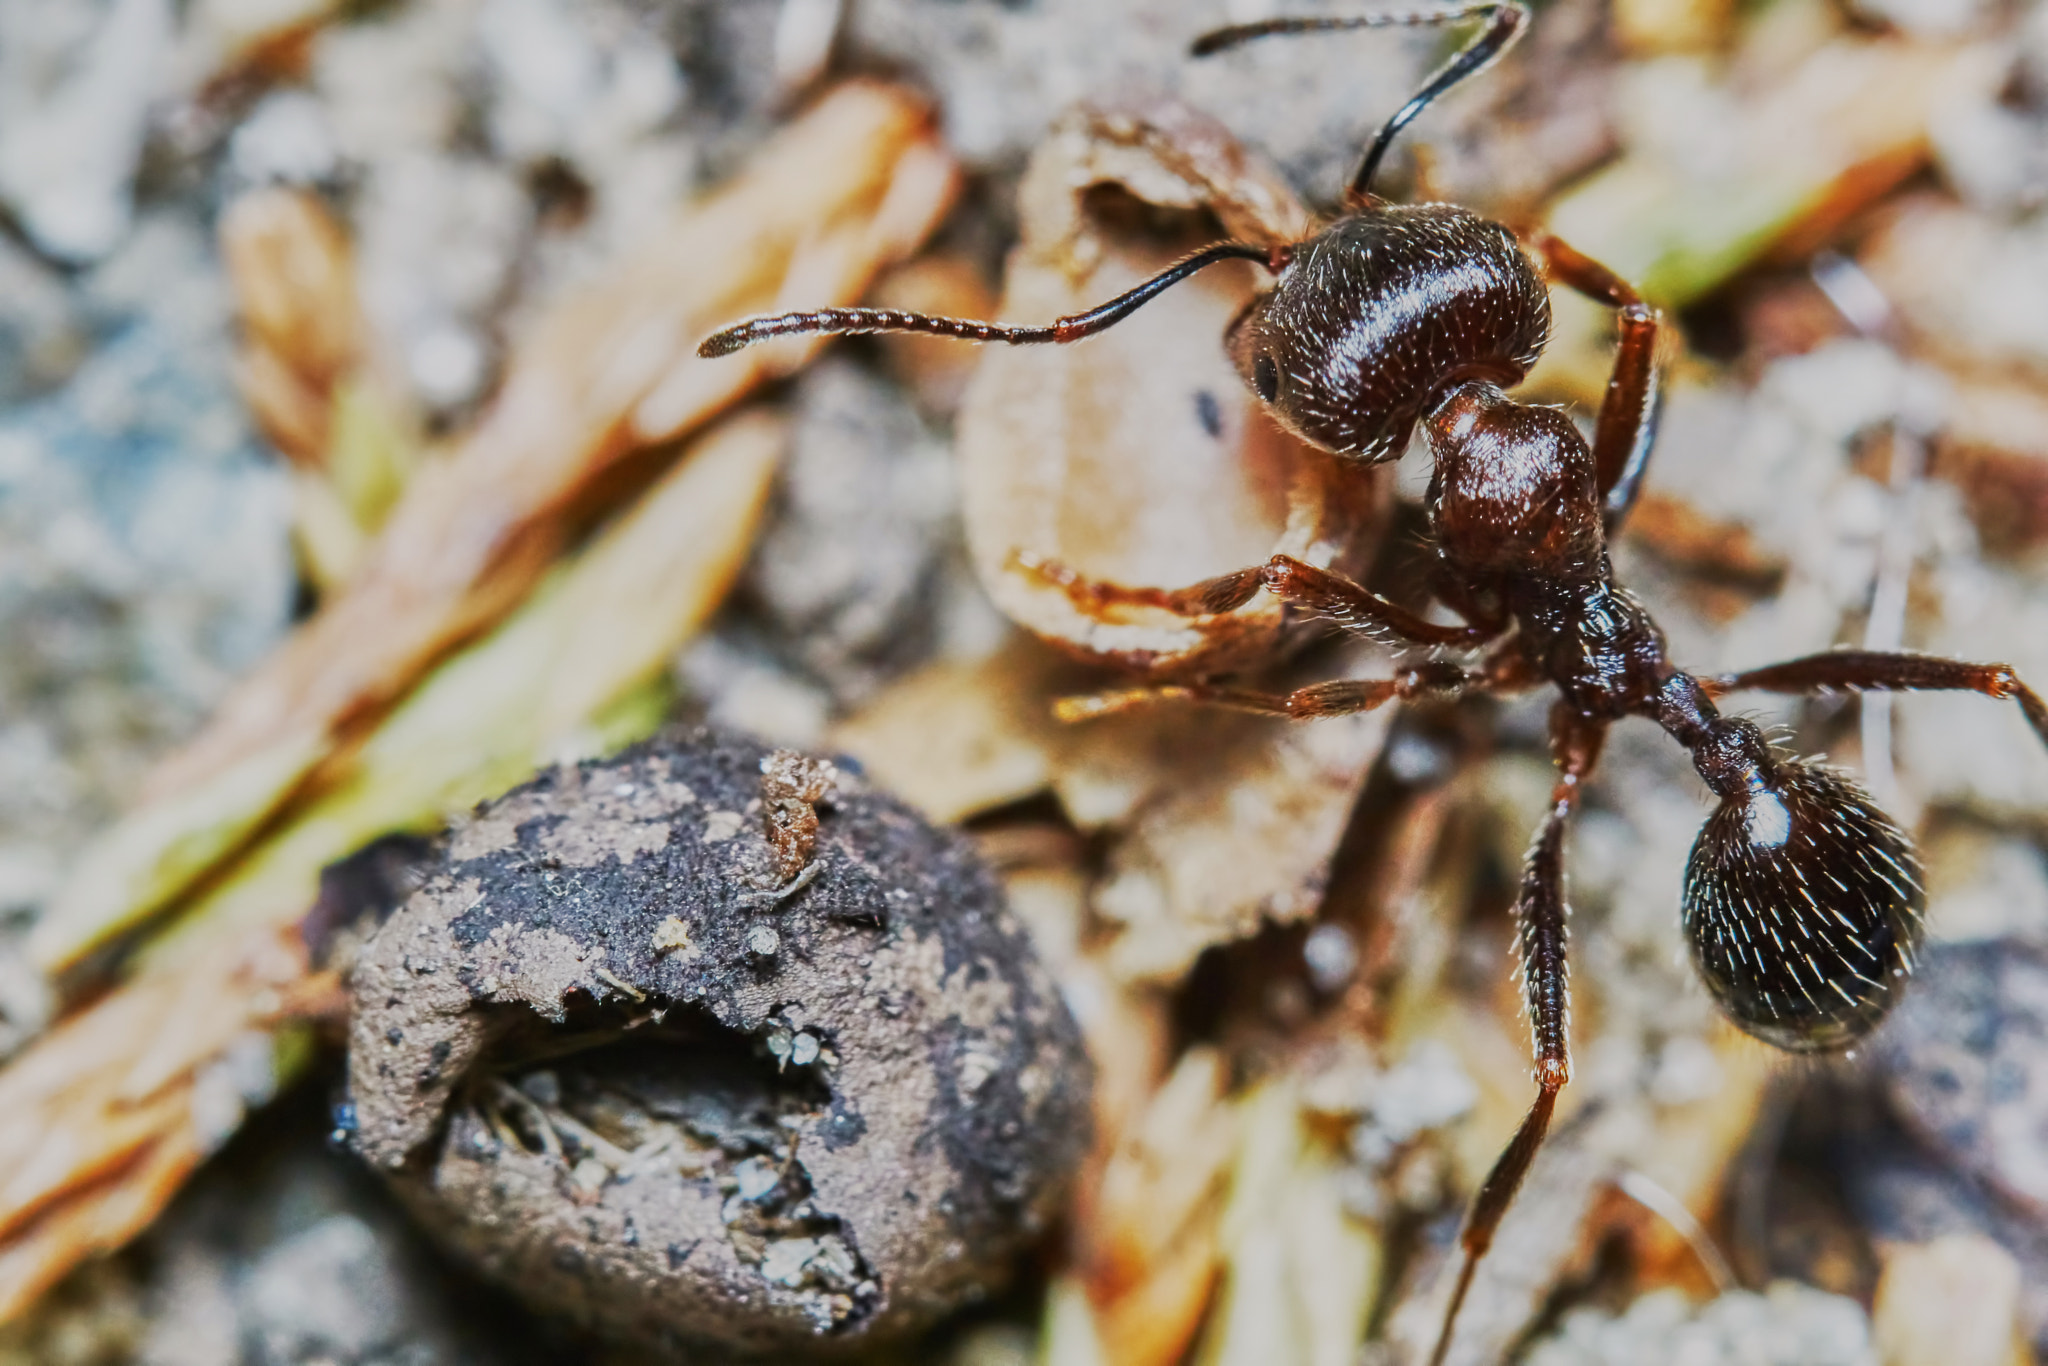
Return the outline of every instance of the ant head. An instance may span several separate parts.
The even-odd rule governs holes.
[[[1696,966],[1721,1007],[1741,1029],[1782,1049],[1808,1053],[1848,1046],[1868,1033],[1883,1018],[1903,984],[1920,941],[1925,898],[1919,862],[1909,837],[1848,776],[1806,761],[1778,756],[1762,768],[1749,786],[1720,803],[1695,842],[1686,872],[1682,916]]]
[[[1476,377],[1510,387],[1533,365],[1548,338],[1551,306],[1541,279],[1507,227],[1445,203],[1397,206],[1372,201],[1292,249],[1273,289],[1253,303],[1232,327],[1227,344],[1241,375],[1284,425],[1317,447],[1375,462],[1399,456],[1418,417],[1451,384]]]

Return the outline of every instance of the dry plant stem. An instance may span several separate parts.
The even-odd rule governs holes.
[[[236,363],[241,391],[266,435],[296,464],[317,470],[325,464],[332,386],[359,363],[365,327],[357,301],[350,248],[344,232],[316,197],[303,191],[272,186],[241,195],[222,213],[220,244],[245,333]]]
[[[782,422],[751,409],[726,419],[690,445],[672,471],[490,635],[448,659],[418,685],[268,839],[234,866],[144,951],[145,960],[174,957],[216,936],[297,918],[313,901],[320,869],[392,830],[429,829],[562,756],[596,752],[646,735],[659,723],[661,705],[634,705],[682,643],[692,637],[724,599],[751,548],[786,438]]]
[[[368,353],[369,327],[358,303],[352,250],[341,226],[312,193],[277,186],[244,192],[224,212],[218,235],[244,330],[236,361],[236,380],[244,398],[265,435],[294,463],[294,531],[306,574],[324,595],[350,577],[419,460],[422,439],[413,416]]]
[[[808,344],[774,347],[717,364],[697,360],[690,347],[715,322],[785,296],[853,300],[876,270],[912,251],[949,204],[956,175],[918,99],[892,87],[856,82],[825,96],[727,188],[679,216],[673,228],[594,287],[557,307],[516,350],[493,410],[445,459],[412,481],[361,569],[339,595],[236,690],[201,736],[150,776],[139,808],[81,860],[79,872],[38,927],[31,953],[47,971],[66,967],[111,933],[160,907],[288,798],[351,731],[391,706],[440,655],[497,620],[527,595],[560,548],[575,500],[625,452],[687,432],[767,377],[785,373],[811,352]]]
[[[1211,1048],[1188,1051],[1125,1134],[1120,1135],[1097,1180],[1085,1184],[1074,1218],[1082,1240],[1076,1252],[1108,1358],[1122,1366],[1168,1366],[1182,1358],[1199,1329],[1220,1264],[1219,1220],[1222,1186],[1240,1138],[1237,1115],[1223,1094],[1227,1079],[1224,1058]]]

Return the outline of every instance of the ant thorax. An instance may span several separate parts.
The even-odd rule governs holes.
[[[1518,383],[1540,355],[1550,331],[1550,303],[1543,281],[1509,228],[1456,206],[1438,203],[1400,205],[1372,202],[1339,219],[1290,251],[1272,290],[1254,302],[1232,329],[1226,343],[1240,373],[1283,425],[1319,448],[1373,462],[1398,457],[1416,421],[1449,384],[1482,378],[1506,387]]]
[[[1559,410],[1516,403],[1490,383],[1473,381],[1453,387],[1426,416],[1424,432],[1435,466],[1426,501],[1432,530],[1450,563],[1474,577],[1531,576],[1580,582],[1600,577],[1605,550],[1593,454],[1571,419]]]

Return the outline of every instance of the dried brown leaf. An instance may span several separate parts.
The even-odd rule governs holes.
[[[268,186],[237,197],[223,212],[219,231],[223,258],[249,344],[267,351],[310,386],[321,389],[358,361],[364,326],[356,295],[351,249],[343,229],[315,196],[302,190]]]
[[[1090,908],[1118,930],[1100,957],[1111,977],[1123,982],[1171,982],[1207,947],[1251,934],[1263,921],[1296,921],[1314,913],[1355,794],[1385,737],[1385,712],[1299,724],[1201,708],[1169,705],[1069,727],[1052,719],[1053,700],[1091,687],[1094,674],[1022,636],[985,661],[932,665],[880,695],[835,732],[834,743],[862,760],[876,777],[937,821],[951,821],[1050,789],[1077,826],[1111,833],[1102,874]]]
[[[1050,560],[1086,576],[1136,586],[1178,587],[1287,553],[1324,566],[1341,560],[1360,543],[1382,506],[1383,482],[1306,447],[1268,420],[1226,356],[1221,338],[1261,279],[1251,266],[1231,263],[1209,269],[1155,299],[1116,328],[1071,347],[993,348],[984,355],[961,412],[959,442],[966,527],[976,570],[1000,608],[1029,630],[1079,652],[1189,668],[1240,663],[1270,649],[1283,626],[1280,605],[1265,594],[1206,629],[1155,608],[1091,613],[1027,564]],[[1223,232],[1263,242],[1293,240],[1304,232],[1308,216],[1275,176],[1254,164],[1220,126],[1181,105],[1162,99],[1081,110],[1061,120],[1034,156],[1019,191],[1022,239],[1009,264],[1001,317],[1037,322],[1084,310],[1131,286]]]

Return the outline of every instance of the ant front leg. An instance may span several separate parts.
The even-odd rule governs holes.
[[[1856,691],[1973,691],[1992,698],[2016,700],[2036,735],[2048,746],[2048,702],[2022,682],[2010,665],[1970,663],[1914,653],[1833,650],[1743,672],[1719,675],[1703,682],[1713,696],[1741,690],[1799,693],[1839,690]]]
[[[1237,610],[1263,588],[1284,602],[1310,611],[1388,645],[1473,648],[1499,635],[1507,623],[1501,614],[1465,613],[1473,624],[1457,627],[1434,623],[1370,591],[1347,576],[1280,554],[1263,565],[1249,567],[1178,589],[1127,586],[1085,576],[1060,563],[1017,555],[1014,563],[1061,589],[1085,612],[1116,606],[1152,607],[1190,616],[1213,615]]]
[[[1638,292],[1615,272],[1548,233],[1538,233],[1533,242],[1551,277],[1578,293],[1617,310],[1619,334],[1615,363],[1596,423],[1593,447],[1606,532],[1611,536],[1625,520],[1638,497],[1655,438],[1659,396],[1656,349],[1660,325],[1659,313],[1644,302]]]
[[[1546,819],[1528,853],[1515,909],[1519,966],[1531,1028],[1536,1100],[1479,1190],[1462,1233],[1463,1260],[1431,1359],[1431,1366],[1441,1366],[1448,1351],[1457,1318],[1480,1261],[1484,1258],[1546,1135],[1558,1094],[1570,1079],[1567,947],[1568,908],[1564,885],[1563,859],[1566,828],[1585,781],[1598,761],[1608,723],[1583,717],[1560,702],[1551,713],[1551,745],[1559,773]]]
[[[1232,612],[1246,603],[1260,590],[1263,566],[1252,566],[1177,589],[1126,585],[1085,575],[1062,562],[1015,551],[1010,558],[1013,566],[1063,591],[1072,603],[1085,613],[1094,614],[1117,607],[1136,607],[1160,609],[1184,616],[1207,616]]]
[[[1385,679],[1335,680],[1278,693],[1207,683],[1136,688],[1058,699],[1054,715],[1066,722],[1091,720],[1165,702],[1190,701],[1260,714],[1302,720],[1348,715],[1375,709],[1396,698],[1453,695],[1486,680],[1446,661],[1429,661]]]

